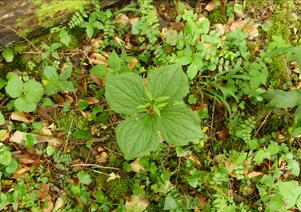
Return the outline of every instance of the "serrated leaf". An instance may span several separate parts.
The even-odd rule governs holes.
[[[6,87],[5,88],[6,92],[10,97],[15,98],[19,97],[22,93],[23,87],[23,82],[19,77],[15,76],[11,78],[10,78],[8,82]]]
[[[151,93],[153,98],[155,99],[162,96],[166,96],[170,97],[169,102],[180,101],[182,101],[184,97],[188,94],[189,90],[189,86],[188,79],[186,75],[183,71],[180,65],[168,65],[154,70],[149,74],[148,81],[149,79],[147,88],[150,93]]]
[[[55,67],[51,66],[46,66],[43,70],[43,74],[47,80],[58,80],[59,78],[59,74],[58,76],[57,69]]]
[[[108,74],[105,84],[105,96],[108,103],[111,109],[118,113],[125,114],[132,114],[142,112],[145,110],[143,108],[139,108],[140,105],[146,105],[146,96],[142,78],[139,75],[129,72],[118,74]]]
[[[118,125],[116,131],[116,136],[117,142],[122,151],[124,155],[125,159],[129,160],[134,158],[143,156],[149,154],[153,150],[157,149],[160,143],[159,132],[157,128],[156,118],[147,114],[140,114],[135,116],[129,117],[127,118]]]
[[[190,109],[186,105],[182,104],[180,105],[175,105],[169,106],[165,108],[161,111],[161,118],[158,118],[158,125],[164,139],[167,143],[176,145],[177,146],[187,145],[191,141],[198,141],[202,136],[200,128],[200,122],[198,116]]]
[[[64,80],[68,80],[68,78],[70,78],[72,74],[73,69],[71,65],[67,65],[69,66],[67,67],[60,73],[60,77],[59,78],[64,81]]]
[[[287,108],[294,107],[300,104],[301,102],[301,90],[293,90],[289,91],[275,90],[270,90],[264,94],[264,97],[270,101],[268,105],[274,107],[283,108]]]

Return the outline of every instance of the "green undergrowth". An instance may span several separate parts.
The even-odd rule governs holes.
[[[0,68],[0,210],[9,211],[161,211],[297,211],[301,209],[300,162],[301,109],[299,72],[301,67],[300,20],[292,15],[299,12],[299,5],[291,1],[244,1],[246,3],[217,1],[213,11],[205,11],[205,5],[193,8],[197,3],[192,0],[190,6],[181,2],[158,3],[150,0],[140,0],[121,9],[101,10],[99,5],[94,1],[94,10],[88,12],[82,8],[75,14],[67,25],[51,29],[50,34],[7,49],[1,53]],[[222,32],[219,25],[228,30],[233,23],[240,23],[241,19],[248,19],[247,26]],[[252,37],[249,30],[258,24],[258,36]],[[268,14],[260,19],[259,14]]]

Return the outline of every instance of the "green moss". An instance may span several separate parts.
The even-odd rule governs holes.
[[[213,11],[208,15],[208,20],[209,18],[210,23],[226,23],[228,18],[227,15],[227,10],[228,6],[223,6],[219,7]]]
[[[288,82],[290,81],[289,77],[287,73],[286,67],[285,58],[281,57],[277,57],[279,58],[274,58],[271,64],[268,66],[270,74],[269,75],[270,77],[269,82],[269,86],[273,88],[277,88],[282,89],[284,88],[284,82]]]
[[[124,196],[128,196],[130,186],[128,181],[124,179],[117,179],[107,182],[107,184],[106,189],[108,190],[108,194],[107,194],[111,199],[115,201],[118,200],[118,201]]]
[[[97,175],[97,177],[95,177],[96,183],[95,187],[97,191],[101,190],[109,197],[113,200],[115,201],[117,200],[118,201],[124,196],[130,196],[131,192],[132,192],[131,189],[130,183],[128,180],[124,179],[118,179],[107,182],[107,176],[105,175]]]
[[[83,0],[79,1],[68,1],[68,3],[61,4],[60,1],[50,1],[46,3],[41,2],[36,10],[36,15],[39,22],[40,23],[46,23],[53,24],[48,21],[54,22],[58,22],[57,21],[60,16],[65,16],[66,13],[76,11],[78,8],[87,4],[87,0]]]

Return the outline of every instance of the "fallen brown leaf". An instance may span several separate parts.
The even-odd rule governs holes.
[[[29,123],[33,121],[34,120],[33,116],[28,113],[22,112],[12,112],[10,118],[12,119],[10,120],[23,122],[25,123]]]

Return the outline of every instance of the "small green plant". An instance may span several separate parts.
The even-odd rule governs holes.
[[[43,75],[45,79],[44,78],[43,82],[45,86],[45,90],[47,95],[52,95],[59,92],[63,91],[67,91],[70,92],[74,90],[74,86],[72,81],[68,81],[68,80],[71,76],[72,72],[72,66],[70,65],[66,68],[59,74],[58,73],[56,68],[52,66],[46,66],[43,71]]]
[[[14,57],[14,53],[12,49],[11,48],[7,48],[3,51],[2,52],[2,56],[7,63],[12,62]]]
[[[17,74],[10,72],[7,77],[8,81],[6,86],[5,88],[6,92],[10,97],[14,99],[14,106],[18,111],[25,112],[32,112],[36,110],[37,105],[40,101],[44,93],[44,89],[41,83],[40,83],[33,79],[30,79],[26,81],[22,80]]]
[[[274,89],[275,90],[270,90],[264,94],[265,98],[270,101],[268,105],[269,106],[273,107],[286,109],[289,108],[297,107],[296,111],[295,112],[295,118],[293,128],[291,132],[293,136],[300,136],[301,134],[301,90],[299,89],[297,90],[285,91]]]
[[[116,136],[117,142],[125,156],[128,160],[149,154],[149,152],[158,148],[162,138],[168,143],[178,146],[185,145],[190,141],[194,141],[200,139],[201,135],[201,131],[199,125],[199,120],[195,113],[193,112],[184,104],[183,99],[189,92],[189,86],[187,77],[179,65],[169,65],[151,71],[148,77],[147,86],[144,86],[143,79],[138,75],[134,73],[126,72],[119,74],[110,73],[107,77],[105,87],[105,93],[106,99],[111,109],[120,114],[129,115],[126,119],[119,124],[116,130]]]

